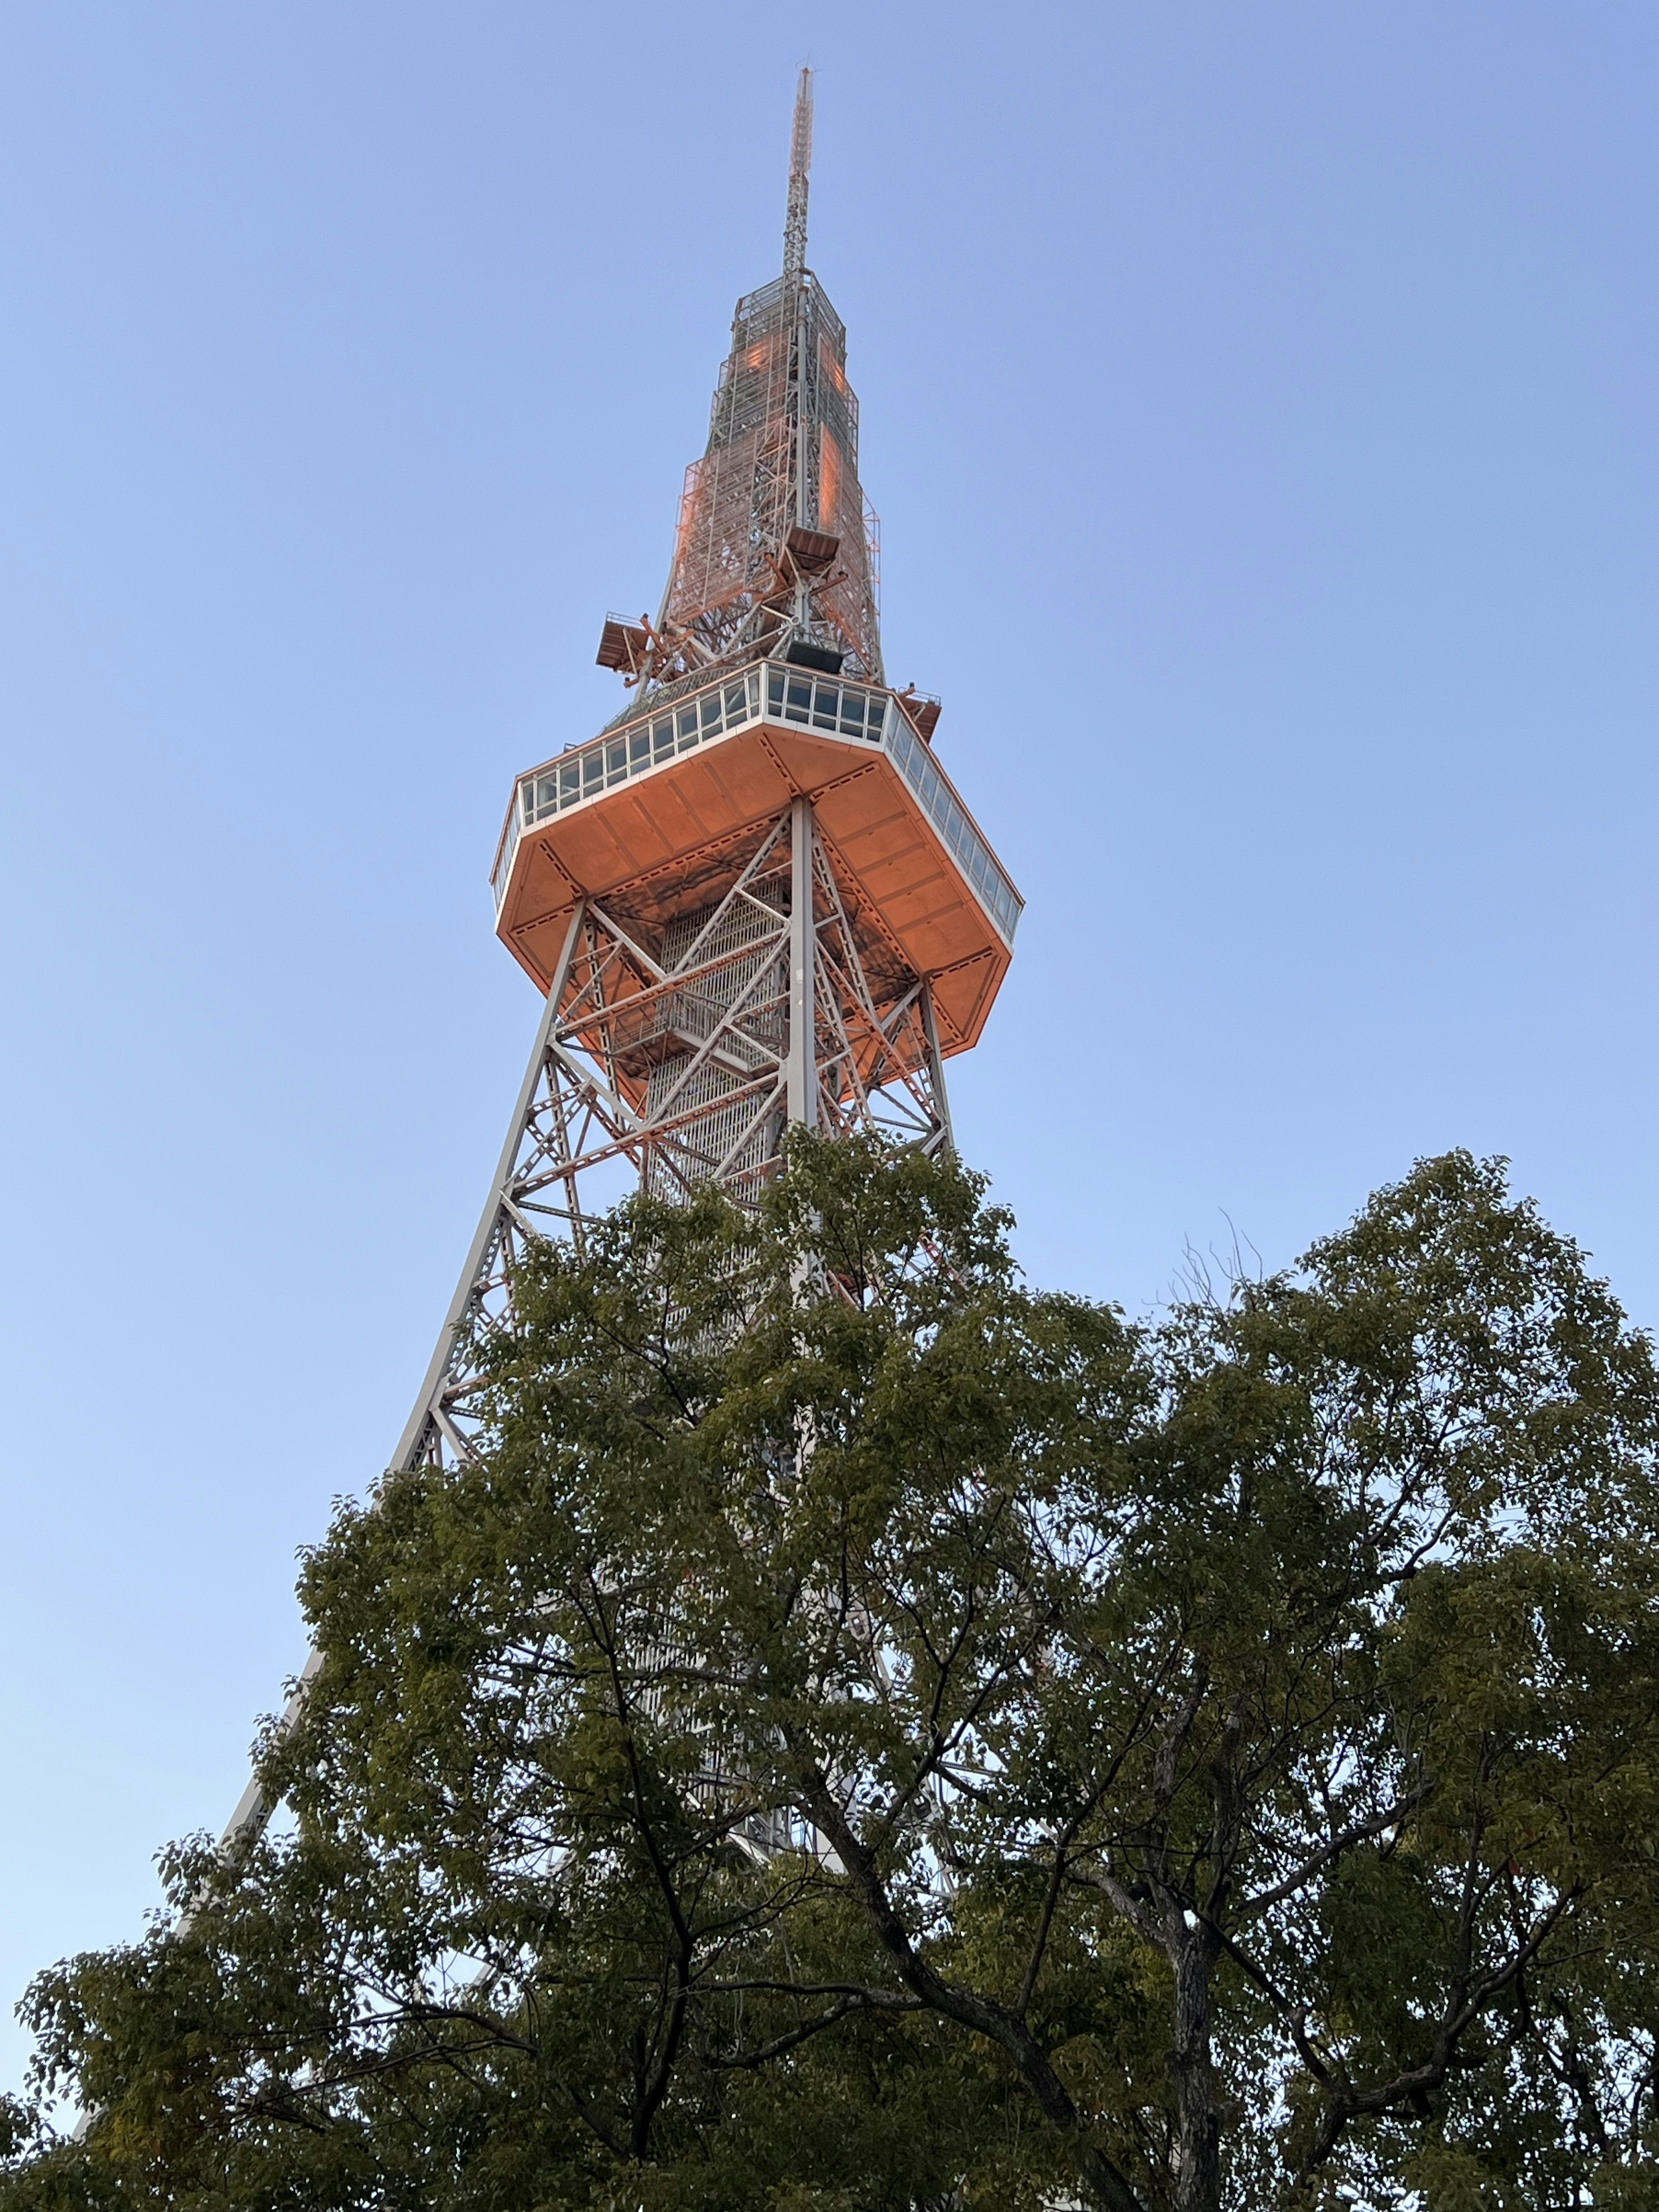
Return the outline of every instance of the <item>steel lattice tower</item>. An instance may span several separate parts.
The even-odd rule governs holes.
[[[579,1239],[592,1215],[635,1184],[672,1199],[711,1180],[750,1201],[776,1169],[791,1122],[831,1133],[874,1129],[932,1152],[951,1141],[943,1061],[976,1042],[1008,965],[1022,902],[933,752],[939,702],[885,684],[878,627],[878,530],[857,477],[858,404],[846,377],[846,330],[805,259],[812,109],[811,71],[802,70],[794,115],[782,275],[738,301],[702,459],[687,471],[670,575],[656,620],[606,619],[598,656],[635,695],[607,728],[517,779],[492,873],[498,933],[544,996],[543,1016],[493,1182],[428,1370],[391,1466],[456,1462],[471,1453],[472,1322],[503,1308],[525,1240],[556,1233]],[[255,1781],[231,1818],[226,1842],[258,1832],[269,1811]],[[296,1714],[314,1659],[289,1708]]]

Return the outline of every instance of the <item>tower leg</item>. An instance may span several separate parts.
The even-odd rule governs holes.
[[[549,994],[494,1179],[423,1382],[390,1465],[401,1470],[441,1456],[446,1443],[457,1457],[465,1455],[467,1445],[447,1413],[444,1400],[464,1328],[478,1309],[508,1231],[504,1217],[511,1204],[514,1172],[520,1161],[537,1094],[544,1079],[550,1036],[557,1009],[557,989]],[[274,1810],[257,1776],[251,1778],[221,1838],[220,1850],[228,1854],[258,1839]],[[278,1723],[285,1734],[297,1723],[312,1680],[320,1667],[320,1654],[311,1649]],[[583,916],[579,909],[568,933],[558,982],[568,971]]]
[[[791,807],[791,892],[790,896],[788,1042],[787,1066],[787,1116],[788,1122],[814,1128],[817,1122],[816,865],[816,830],[811,801],[799,796]]]
[[[954,1153],[954,1140],[934,1008],[931,982],[924,978],[921,989],[921,1008],[933,1106],[939,1123],[940,1141],[945,1150]]]
[[[560,964],[538,1027],[535,1042],[492,1183],[421,1389],[391,1464],[400,1470],[433,1456],[431,1431],[444,1420],[443,1389],[454,1358],[457,1337],[476,1308],[481,1283],[490,1273],[490,1262],[504,1240],[503,1209],[510,1201],[514,1171],[519,1164],[535,1097],[544,1075],[549,1039],[583,919],[580,908],[568,930]]]

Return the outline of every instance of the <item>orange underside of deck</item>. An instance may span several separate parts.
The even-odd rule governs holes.
[[[1010,961],[1008,949],[892,762],[868,746],[764,725],[708,744],[523,834],[499,917],[498,933],[544,993],[549,989],[574,906],[583,896],[599,901],[618,921],[653,933],[677,915],[706,908],[725,894],[753,847],[752,834],[802,794],[812,799],[821,836],[831,849],[844,896],[857,903],[859,931],[883,940],[896,963],[931,980],[942,1052],[959,1053],[976,1042]]]

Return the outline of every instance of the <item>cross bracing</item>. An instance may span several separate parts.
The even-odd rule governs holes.
[[[653,933],[598,899],[583,900],[570,919],[507,1151],[424,1394],[402,1442],[398,1465],[442,1460],[469,1449],[468,1401],[478,1387],[467,1350],[477,1320],[500,1307],[525,1237],[555,1233],[576,1238],[617,1187],[616,1168],[657,1196],[680,1200],[712,1181],[744,1203],[756,1200],[780,1162],[790,1120],[835,1134],[868,1130],[932,1152],[951,1139],[945,1078],[927,979],[872,970],[832,851],[805,800],[759,830],[724,896]]]

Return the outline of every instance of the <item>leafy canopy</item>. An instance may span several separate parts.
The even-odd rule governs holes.
[[[1650,2203],[1659,2008],[1659,1397],[1650,1351],[1570,1244],[1465,1153],[1424,1163],[1286,1274],[1194,1296],[1156,1327],[1021,1284],[980,1182],[953,1164],[803,1139],[758,1218],[708,1195],[682,1209],[635,1200],[575,1249],[541,1247],[518,1282],[514,1322],[482,1347],[493,1380],[477,1462],[391,1474],[306,1558],[300,1591],[321,1663],[295,1729],[266,1730],[259,1762],[292,1818],[228,1865],[198,1838],[164,1859],[172,1913],[141,1941],[42,1974],[23,2006],[38,2040],[32,2106],[12,2106],[0,2212],[83,2206],[797,2212],[1083,2203],[1133,2212],[1419,2202],[1443,2209]],[[78,2142],[48,2129],[54,2096],[96,2115]]]

